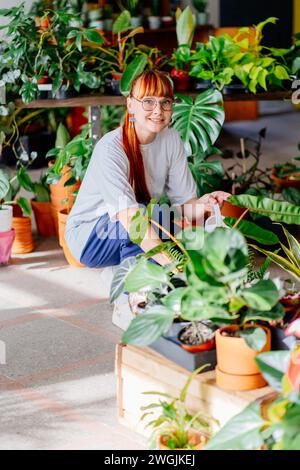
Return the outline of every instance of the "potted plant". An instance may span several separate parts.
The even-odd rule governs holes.
[[[215,348],[215,329],[210,325],[204,322],[190,322],[180,330],[178,334],[178,339],[180,342],[182,348],[188,351],[193,353],[210,350]]]
[[[150,448],[157,448],[161,450],[182,450],[186,449],[197,450],[201,450],[209,439],[212,433],[212,425],[217,422],[201,410],[196,413],[192,413],[187,409],[186,400],[188,389],[192,381],[196,375],[203,371],[206,366],[202,366],[194,371],[189,377],[179,395],[175,397],[166,393],[156,392],[142,392],[146,395],[156,395],[161,397],[161,399],[141,408],[144,413],[141,418],[141,420],[152,418],[155,409],[160,410],[160,414],[149,422],[145,427],[151,427],[153,431],[149,440]]]
[[[189,85],[189,79],[188,66],[190,59],[190,49],[192,44],[195,27],[195,19],[190,7],[186,7],[184,11],[177,14],[177,18],[176,31],[178,47],[172,56],[173,64],[174,66],[170,73],[170,75],[174,81],[176,90],[179,91],[184,91],[188,89]]]
[[[9,261],[11,253],[12,246],[14,239],[15,234],[12,228],[12,208],[10,204],[4,202],[5,197],[9,191],[10,187],[8,178],[2,170],[0,170],[0,265],[7,265]]]
[[[296,163],[288,162],[274,165],[271,177],[275,183],[277,192],[281,192],[283,189],[290,188],[294,188],[300,191],[300,166],[296,164],[300,160],[300,156],[293,158]],[[300,143],[299,145],[299,151],[300,149]]]
[[[140,8],[141,8],[139,0],[126,0],[126,8],[129,12],[131,16],[131,26],[134,28],[141,27],[142,25],[142,17],[140,13]]]
[[[158,0],[152,0],[151,5],[151,15],[149,16],[148,17],[149,28],[152,30],[159,29],[161,25],[161,19],[160,15],[161,11],[161,2]]]
[[[193,5],[197,12],[196,19],[197,17],[197,24],[200,25],[204,25],[208,24],[209,15],[208,14],[206,11],[208,0],[193,0]]]
[[[116,19],[113,25],[113,34],[116,35],[116,40],[111,47],[107,48],[102,47],[101,45],[97,46],[97,50],[101,53],[99,59],[103,73],[106,77],[106,84],[107,90],[111,93],[119,95],[121,94],[121,89],[120,87],[122,75],[126,69],[131,60],[133,55],[136,51],[135,46],[128,41],[135,36],[135,34],[141,33],[145,30],[141,27],[139,27],[134,29],[128,33],[131,28],[131,22],[130,24],[131,17],[128,10],[124,10]]]
[[[274,351],[261,354],[255,359],[264,377],[274,391],[261,400],[257,400],[249,405],[240,413],[228,421],[215,436],[213,436],[206,446],[205,450],[300,450],[299,437],[300,430],[299,417],[299,391],[300,375],[299,322],[295,321],[287,331],[289,335],[294,335],[294,346],[291,351]]]

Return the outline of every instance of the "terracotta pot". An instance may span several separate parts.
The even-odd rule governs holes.
[[[15,230],[15,239],[12,248],[12,254],[20,254],[32,252],[34,249],[34,245],[32,235],[32,228],[31,219],[28,217],[13,217],[13,221],[12,225]]]
[[[50,237],[56,235],[54,222],[51,211],[51,207],[50,202],[38,202],[34,200],[31,200],[31,204],[34,214],[36,222],[38,232],[39,236],[44,237]]]
[[[193,446],[193,450],[200,450],[204,447],[207,442],[207,436],[197,431],[192,430],[188,432],[189,439],[189,443]],[[188,450],[186,449],[179,448],[177,449],[171,449],[167,446],[168,436],[162,435],[159,439],[158,445],[160,450]]]
[[[270,351],[271,347],[271,334],[269,329],[260,325],[255,327],[263,328],[267,335],[267,340],[264,348],[260,351],[254,351],[248,346],[243,338],[221,335],[225,331],[234,331],[238,330],[238,325],[230,325],[217,330],[216,335],[216,344],[217,360],[216,377],[217,385],[223,388],[233,390],[248,390],[266,385],[266,382],[263,378],[255,361],[255,357],[262,352]],[[252,325],[247,325],[246,328],[254,327]]]
[[[170,75],[174,82],[175,88],[178,91],[184,91],[188,90],[189,86],[189,82],[190,78],[188,73],[187,72],[182,70],[172,69]]]
[[[63,210],[58,212],[58,225],[59,243],[63,249],[65,257],[69,264],[75,267],[84,267],[84,265],[82,264],[73,257],[65,241],[64,235],[66,226],[67,220],[68,215],[66,210]]]
[[[179,343],[181,343],[181,347],[187,351],[191,352],[192,353],[196,353],[198,352],[211,350],[215,348],[215,338],[213,338],[204,343],[196,345],[189,345],[182,342]]]
[[[234,205],[228,201],[225,200],[223,203],[221,210],[221,212],[222,216],[226,217],[230,217],[237,218],[241,217],[243,213],[247,210],[246,208],[242,208],[235,205]]]
[[[60,180],[57,184],[50,184],[51,209],[51,213],[53,218],[55,230],[56,235],[58,235],[58,211],[66,209],[70,210],[74,203],[76,196],[72,195],[72,194],[79,189],[81,182],[77,181],[74,185],[68,186],[63,185],[70,179],[71,175],[70,167],[65,166],[62,171],[62,176]],[[53,162],[49,162],[49,166],[53,165]]]
[[[0,266],[4,266],[8,264],[11,254],[12,247],[15,236],[15,232],[14,229],[12,229],[6,232],[0,232]]]
[[[296,189],[300,190],[300,172],[296,172],[287,176],[283,178],[279,178],[277,175],[276,169],[274,169],[271,175],[271,177],[275,183],[277,187],[277,192],[281,192],[285,188],[296,188]],[[291,179],[293,176],[299,178],[297,179]]]

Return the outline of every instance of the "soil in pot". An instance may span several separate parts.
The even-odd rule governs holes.
[[[215,348],[215,328],[208,324],[204,322],[194,322],[196,323],[191,323],[186,326],[179,332],[178,337],[182,348],[190,352],[195,353],[208,350],[211,350]]]

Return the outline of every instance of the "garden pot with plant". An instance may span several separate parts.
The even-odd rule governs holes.
[[[156,395],[161,397],[159,401],[154,402],[146,406],[141,407],[143,414],[140,420],[152,420],[145,426],[154,429],[149,440],[150,448],[153,449],[157,448],[161,450],[201,450],[209,439],[212,433],[213,425],[218,422],[201,410],[195,413],[188,410],[186,403],[188,389],[195,376],[204,370],[206,366],[204,365],[193,372],[189,377],[181,391],[178,397],[170,394],[152,391],[142,393],[146,395]],[[154,417],[155,410],[160,411],[160,414],[156,413]]]
[[[34,249],[34,244],[32,234],[32,227],[31,218],[27,216],[21,217],[13,217],[13,221],[12,225],[15,231],[15,239],[12,248],[12,254],[23,254],[32,252]]]
[[[161,10],[161,1],[159,0],[152,0],[151,5],[151,15],[147,17],[148,21],[149,27],[152,30],[159,29],[161,25],[161,16],[160,18]]]
[[[197,11],[196,17],[197,19],[197,24],[200,25],[204,25],[208,24],[209,16],[209,15],[206,11],[208,0],[193,0],[193,2],[192,2],[194,7]]]
[[[170,73],[170,75],[174,82],[176,90],[180,92],[188,90],[190,76],[189,78],[188,68],[190,60],[191,51],[190,50],[192,44],[195,27],[195,19],[190,7],[187,7],[177,18],[176,31],[178,47],[172,56],[172,61],[174,66]]]
[[[271,177],[276,185],[277,192],[281,192],[283,189],[290,188],[294,188],[300,191],[300,169],[299,165],[293,163],[287,162],[287,163],[275,165],[271,174]],[[295,157],[295,161],[300,161],[300,157]],[[300,148],[300,143],[299,146]]]
[[[208,325],[204,322],[193,322],[183,327],[178,334],[178,339],[181,343],[181,347],[186,350],[193,353],[211,350],[215,348],[215,328]]]
[[[126,3],[126,7],[128,11],[129,11],[131,16],[131,20],[130,20],[132,28],[137,28],[142,26],[142,21],[143,21],[141,13],[141,8],[140,1],[138,0],[127,0]]]

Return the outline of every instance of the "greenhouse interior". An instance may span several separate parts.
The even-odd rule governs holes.
[[[164,451],[166,463],[181,467],[175,458],[207,458],[197,450],[300,450],[300,0],[243,2],[228,0],[0,0],[0,344],[1,450],[111,450],[111,463],[135,466],[137,461],[122,461],[122,455]]]

